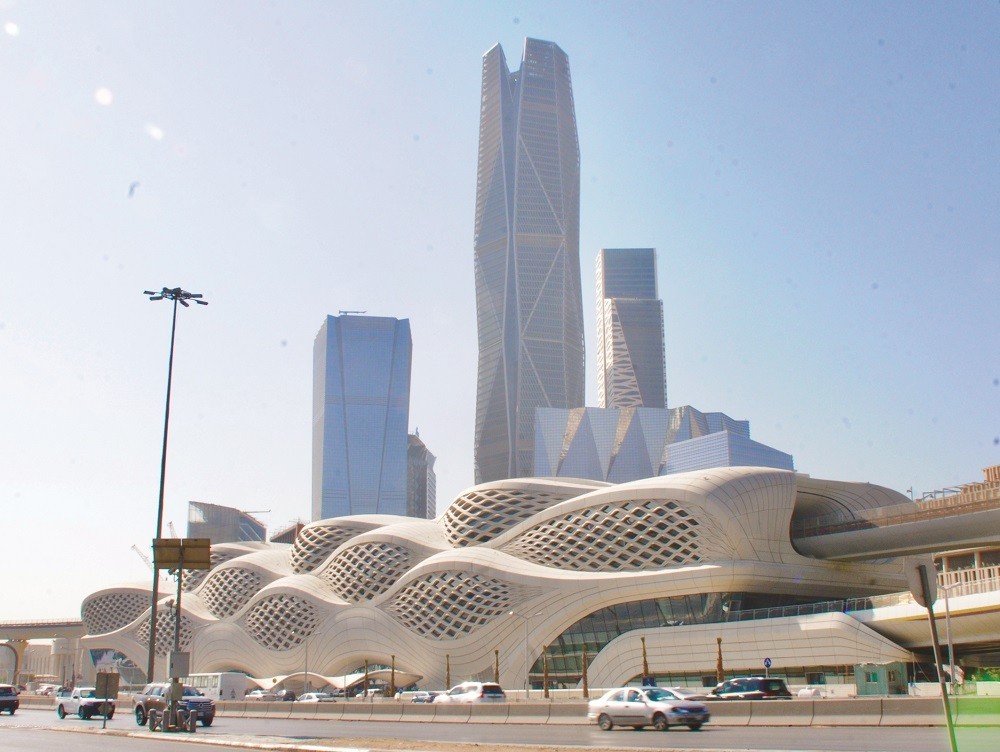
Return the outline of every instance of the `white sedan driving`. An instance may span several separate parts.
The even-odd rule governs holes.
[[[588,720],[597,723],[602,730],[609,731],[616,725],[631,726],[637,730],[650,725],[660,731],[666,731],[672,726],[685,726],[695,732],[710,719],[709,709],[703,703],[676,699],[672,694],[655,687],[628,687],[609,691],[600,698],[588,703]]]

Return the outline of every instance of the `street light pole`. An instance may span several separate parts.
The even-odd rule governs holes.
[[[171,334],[168,364],[168,374],[166,394],[157,514],[156,532],[155,539],[161,539],[163,522],[165,478],[172,376],[172,371],[178,302],[185,307],[189,307],[189,299],[200,305],[208,305],[207,301],[202,300],[202,295],[185,291],[180,288],[164,288],[160,292],[144,291],[151,301],[167,299],[173,302]],[[147,681],[152,682],[154,677],[157,631],[157,609],[159,585],[159,568],[154,556],[149,634],[149,644],[147,668]]]
[[[954,694],[956,681],[955,676],[955,661],[950,619],[949,592],[951,588],[959,586],[961,583],[955,582],[947,585],[937,584],[944,592],[944,598],[946,621],[946,640],[948,645],[949,657],[949,676],[952,694]]]
[[[525,700],[528,700],[530,696],[530,666],[529,643],[529,619],[543,614],[542,610],[530,615],[520,614],[512,610],[509,615],[522,619],[524,623],[525,680]]]

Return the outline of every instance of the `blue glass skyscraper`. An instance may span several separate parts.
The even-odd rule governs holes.
[[[407,475],[408,419],[412,345],[408,320],[383,317],[343,315],[327,317],[316,338],[314,348],[313,446],[312,520],[354,514],[407,514]]]

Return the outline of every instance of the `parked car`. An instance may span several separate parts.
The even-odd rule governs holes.
[[[499,684],[491,682],[465,682],[452,688],[445,693],[437,694],[431,701],[436,704],[447,703],[475,703],[506,702],[506,696]]]
[[[437,692],[423,691],[417,691],[410,696],[410,703],[432,703],[438,694]]]
[[[698,731],[710,718],[710,712],[705,704],[677,698],[660,688],[654,687],[637,688],[627,687],[608,691],[601,698],[588,702],[588,719],[597,723],[602,730],[609,731],[616,725],[631,726],[637,730],[649,725],[660,731],[666,731],[672,726],[686,726],[693,731]]]
[[[305,693],[298,698],[298,702],[303,703],[329,703],[336,702],[336,699],[330,694],[322,692],[312,692],[308,693]]]
[[[168,696],[169,682],[148,684],[142,691],[133,695],[134,714],[137,725],[146,726],[151,709],[163,713],[168,705]],[[216,709],[214,700],[204,695],[195,688],[185,685],[179,705],[191,712],[195,712],[202,725],[207,727],[212,725]]]
[[[19,700],[17,688],[15,686],[7,684],[0,684],[0,712],[7,710],[12,716],[19,707]]]
[[[745,700],[768,699],[791,699],[792,695],[783,680],[778,678],[758,677],[742,677],[725,681],[718,685],[709,693],[711,699],[738,699]]]

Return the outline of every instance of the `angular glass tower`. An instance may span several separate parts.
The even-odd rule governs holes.
[[[407,514],[408,417],[412,345],[408,319],[343,315],[327,317],[316,337],[314,348],[313,444],[312,520],[353,514]]]
[[[655,248],[637,249],[602,249],[597,256],[596,277],[598,368],[598,406],[604,408],[627,408],[634,407],[667,408],[664,348],[663,309],[657,293]]]
[[[584,404],[584,338],[579,258],[579,151],[568,57],[555,43],[526,38],[520,70],[510,73],[500,44],[486,52],[483,62],[475,228],[475,268],[479,353],[474,451],[476,483],[533,475],[535,409],[539,407],[573,408]]]

